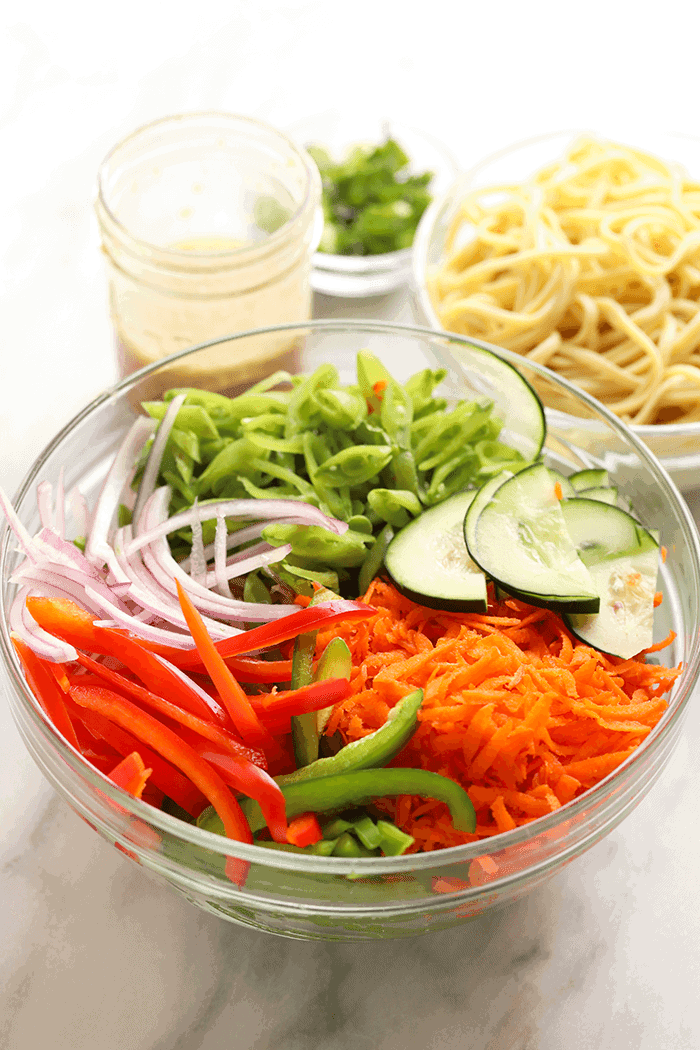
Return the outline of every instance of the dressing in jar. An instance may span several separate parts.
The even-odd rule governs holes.
[[[139,129],[114,148],[100,165],[96,207],[108,272],[110,310],[114,325],[120,374],[125,375],[179,351],[225,336],[256,328],[307,320],[311,315],[310,267],[322,226],[320,173],[308,155],[276,129],[249,118],[219,113],[196,113],[166,118]],[[169,363],[153,375],[153,394],[169,386],[197,386],[228,393],[236,392],[278,369],[294,369],[297,348],[288,335],[269,334],[203,348],[199,353]]]

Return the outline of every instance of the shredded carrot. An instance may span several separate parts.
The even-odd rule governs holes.
[[[660,551],[663,564],[664,563],[666,562],[668,552],[666,547],[662,545]]]
[[[498,603],[491,594],[487,614],[459,613],[428,609],[409,600],[384,581],[375,578],[363,600],[377,610],[371,618],[318,631],[318,653],[333,636],[343,636],[353,655],[350,696],[335,706],[325,731],[330,736],[339,731],[346,743],[359,739],[382,725],[398,700],[419,686],[425,692],[416,733],[391,764],[429,769],[449,777],[466,787],[478,815],[475,835],[455,832],[445,804],[409,795],[377,802],[416,841],[411,850],[431,850],[494,836],[553,812],[603,779],[627,758],[657,724],[668,704],[664,698],[682,670],[645,662],[645,654],[662,649],[673,641],[674,633],[630,660],[608,656],[574,639],[558,615],[513,599]]]
[[[301,594],[297,594],[294,599],[294,603],[304,608],[305,608],[309,605],[311,601],[311,597]]]
[[[563,492],[561,484],[558,480],[554,486],[554,493],[557,500],[561,501],[563,498]]]

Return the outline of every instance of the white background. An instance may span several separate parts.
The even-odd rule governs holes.
[[[168,113],[211,108],[249,114],[283,127],[322,109],[377,112],[423,128],[448,144],[464,167],[513,140],[564,127],[616,128],[630,139],[647,126],[699,134],[698,6],[688,0],[671,4],[590,0],[585,3],[448,0],[232,0],[228,2],[6,3],[0,30],[0,484],[12,493],[38,452],[62,424],[115,377],[105,289],[91,200],[97,166],[110,147],[135,127]],[[3,710],[0,716],[0,895],[0,1045],[11,1050],[145,1048],[294,1047],[472,1047],[507,1050],[698,1048],[700,1033],[695,1000],[700,979],[700,941],[697,916],[700,856],[697,820],[698,716],[691,716],[685,741],[660,785],[623,826],[555,882],[497,922],[421,943],[422,947],[387,945],[367,950],[292,945],[236,931],[171,900],[53,801]],[[317,312],[403,317],[407,304],[397,296],[368,304],[317,303]],[[383,1007],[398,996],[404,1005],[382,1024]],[[281,987],[264,977],[274,955]]]

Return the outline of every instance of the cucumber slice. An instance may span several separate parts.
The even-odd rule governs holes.
[[[575,491],[575,495],[585,499],[590,499],[613,505],[617,505],[618,490],[616,486],[603,486]]]
[[[654,535],[620,508],[584,498],[563,501],[562,509],[569,532],[581,558],[587,566],[601,599],[598,615],[565,614],[565,621],[576,637],[599,650],[626,659],[633,657],[653,642],[654,599],[657,583],[659,546]]]
[[[534,604],[553,606],[561,611],[578,612],[597,612],[600,604],[598,593],[587,569],[570,538],[550,471],[541,464],[525,469],[498,486],[472,526],[467,522],[466,537],[471,557],[483,571],[510,593],[516,593]]]
[[[570,498],[576,496],[576,491],[571,482],[570,478],[562,474],[558,471],[552,468],[548,468],[552,480],[559,483],[561,487],[561,498]]]
[[[495,415],[503,421],[501,440],[519,450],[526,460],[533,461],[539,457],[546,436],[546,424],[543,406],[533,387],[514,367],[491,351],[473,344],[468,346],[449,343],[452,359],[448,364],[450,373],[460,373],[470,388],[491,399],[495,406]]]
[[[591,468],[579,471],[569,476],[569,480],[574,489],[578,492],[584,489],[605,487],[609,487],[609,475],[606,469]]]
[[[468,508],[477,495],[477,490],[470,490],[458,494],[427,510],[401,530],[388,546],[384,558],[384,565],[396,587],[411,600],[428,607],[458,611],[485,611],[487,607],[486,581],[481,571],[473,564],[464,542],[463,525]]]
[[[488,504],[498,488],[515,475],[511,471],[505,470],[493,477],[479,489],[467,510],[464,520],[464,537],[470,557],[474,560],[473,550],[477,549],[475,536],[476,524],[481,513]]]
[[[561,508],[567,531],[581,559],[589,569],[600,562],[652,550],[658,553],[658,544],[649,531],[645,529],[629,514],[619,507],[580,497],[561,501]]]

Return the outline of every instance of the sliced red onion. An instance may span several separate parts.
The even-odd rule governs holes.
[[[144,416],[138,416],[130,428],[119,449],[104,481],[92,518],[90,531],[85,551],[87,559],[99,566],[110,563],[113,559],[113,553],[108,540],[109,532],[122,492],[134,470],[134,463],[144,443],[153,432],[155,425],[154,421]]]
[[[199,504],[168,519],[147,532],[139,531],[126,553],[130,555],[134,551],[181,528],[192,526],[195,521],[201,522],[213,519],[220,513],[227,518],[256,521],[265,520],[269,521],[276,520],[288,524],[317,525],[341,536],[348,528],[347,523],[327,516],[311,505],[289,500],[269,500],[241,499],[239,500],[224,500],[213,503]]]
[[[195,517],[192,522],[191,566],[190,574],[194,582],[199,583],[206,574],[206,562],[204,556],[203,533],[201,521]],[[160,500],[155,502],[162,508],[162,512],[155,521],[159,523],[167,519],[167,509],[170,498],[169,490],[165,490],[169,493]]]
[[[228,579],[225,573],[226,567],[226,545],[227,529],[225,519],[222,515],[217,515],[217,519],[215,536],[214,579],[213,585],[222,596],[230,598],[232,597]],[[205,561],[205,584],[207,581]]]
[[[110,613],[110,620],[96,621],[96,626],[117,626],[128,630],[137,636],[163,645],[170,646],[186,650],[191,650],[195,648],[192,638],[188,635],[155,626],[151,624],[146,624],[136,619],[134,615],[123,613],[114,605],[106,610]],[[91,597],[89,586],[86,590],[89,597]]]
[[[57,486],[56,497],[54,520],[54,527],[60,539],[65,539],[65,497],[64,474],[64,467],[62,466],[59,471]]]
[[[228,580],[236,578],[271,564],[277,564],[290,554],[292,550],[292,545],[288,544],[275,547],[263,543],[249,549],[242,553],[249,554],[247,558],[240,557],[234,561],[229,561],[224,569],[225,577]],[[216,573],[208,573],[205,582],[205,586],[212,586],[216,578]]]
[[[67,498],[78,535],[83,537],[87,536],[90,530],[90,514],[85,496],[79,491],[77,487],[73,487],[70,491]]]
[[[53,487],[50,482],[45,481],[38,483],[37,490],[37,501],[40,519],[44,527],[53,528],[54,524],[53,491]]]
[[[165,449],[180,408],[186,399],[186,394],[179,394],[170,403],[163,418],[158,426],[142,477],[132,515],[132,521],[137,525],[146,503],[155,489]]]
[[[96,579],[100,579],[100,574],[96,568],[74,544],[61,538],[53,528],[43,528],[34,538],[34,543],[40,553],[44,553],[46,557],[56,564],[64,565],[77,568]]]
[[[141,607],[158,617],[176,626],[188,629],[177,598],[177,590],[171,578],[167,577],[163,578],[153,574],[151,566],[142,562],[142,552],[136,552],[132,557],[127,559],[124,553],[124,547],[131,539],[131,526],[127,526],[118,531],[115,541],[115,553],[121,566],[130,577],[128,596]],[[204,621],[210,633],[218,637],[226,637],[238,632],[205,616]],[[211,603],[200,603],[200,607],[203,612],[212,612],[216,616],[225,615],[219,607],[210,608]],[[207,597],[216,597],[206,592]]]
[[[18,590],[9,611],[9,620],[11,631],[19,636],[37,655],[51,662],[71,662],[77,659],[77,653],[74,647],[55,638],[43,630],[30,615],[26,606],[26,598],[37,591],[33,588],[25,587]]]
[[[31,536],[20,520],[14,509],[11,502],[0,486],[0,504],[9,524],[25,555],[32,560],[37,560],[37,555],[33,541]]]
[[[171,554],[165,535],[160,535],[143,550],[144,562],[152,573],[157,573],[160,581],[165,588],[176,593],[174,580],[178,579],[198,607],[217,616],[237,621],[262,622],[282,618],[292,612],[294,608],[257,603],[250,603],[214,594],[182,570]],[[158,531],[158,521],[167,511],[168,491],[161,488],[155,492],[149,501],[141,519],[147,535],[156,535]],[[133,543],[124,548],[126,554],[134,547]],[[285,550],[283,557],[289,552]]]
[[[86,598],[86,582],[97,584],[98,582],[84,576],[80,582],[70,578],[67,568],[59,572],[52,572],[50,567],[42,568],[26,563],[11,576],[11,581],[21,584],[25,587],[31,583],[37,586],[47,589],[47,596],[68,598],[84,607],[89,611],[97,615],[101,613],[102,605],[98,602],[93,602]],[[115,597],[121,607],[124,608],[123,602]]]
[[[226,546],[227,551],[246,543],[253,539],[260,537],[262,533],[269,523],[269,521],[257,522],[227,535]],[[215,553],[215,544],[210,544],[205,546],[203,552],[205,560],[207,563],[214,559]],[[188,557],[178,563],[185,572],[190,572],[191,559]],[[242,555],[237,555],[234,557],[239,557]]]

